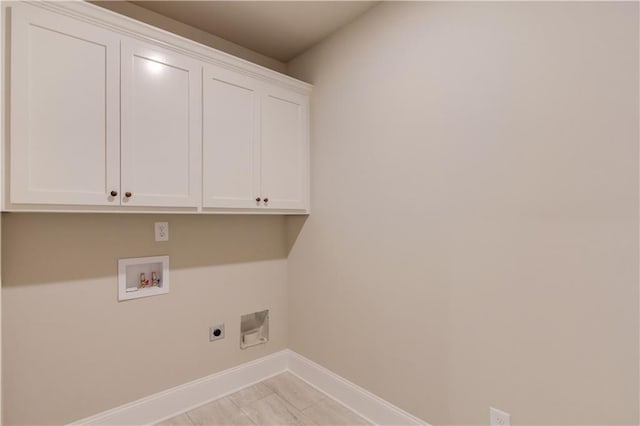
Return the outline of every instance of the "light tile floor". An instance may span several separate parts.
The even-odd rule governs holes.
[[[157,426],[239,425],[370,425],[365,420],[339,403],[321,393],[290,373],[283,373],[230,395],[184,413],[158,424]]]

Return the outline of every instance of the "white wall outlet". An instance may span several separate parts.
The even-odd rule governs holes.
[[[156,242],[161,241],[168,241],[169,239],[169,227],[168,222],[155,222],[155,240]]]
[[[510,414],[495,408],[490,407],[490,426],[510,426]]]
[[[224,337],[224,324],[220,324],[213,326],[209,327],[209,341],[213,341],[225,338]]]

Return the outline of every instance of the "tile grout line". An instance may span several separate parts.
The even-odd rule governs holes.
[[[336,402],[350,412],[354,414],[364,420],[367,424],[371,425],[375,425],[375,423],[366,418],[360,414],[354,411],[340,400],[310,383],[306,380],[296,374],[292,372],[288,372],[295,377],[302,381],[323,395],[323,400],[326,400]],[[304,409],[306,410],[311,407],[309,407]],[[318,403],[322,401],[322,400],[316,402]]]
[[[318,406],[323,402],[334,403],[344,409],[347,413],[352,415],[360,420],[357,424],[360,425],[364,425],[371,426],[376,425],[369,421],[360,415],[349,408],[340,401],[329,396],[325,396],[325,397],[307,409],[305,411],[314,407],[314,406]]]
[[[178,416],[182,414],[187,414],[190,421],[194,424],[191,426],[198,426],[192,420],[190,416],[188,416],[188,412],[196,410],[209,404],[227,397],[250,387],[258,384],[268,380],[279,375],[283,374],[287,370],[281,371],[267,376],[259,381],[248,384],[230,393],[226,393],[216,398],[200,404],[193,407],[188,410],[175,415],[171,418]],[[169,420],[168,418],[164,420]]]
[[[245,416],[247,416],[253,424],[257,426],[257,423],[254,422],[253,418],[251,418],[250,414],[244,409],[245,407],[240,407],[240,409]],[[248,407],[252,404],[254,404],[270,396],[275,393],[272,392],[272,393],[256,400],[250,403],[245,406]]]
[[[283,394],[279,392],[278,385],[273,384],[262,383],[267,387],[278,397],[286,404],[285,407],[293,416],[295,418],[299,421],[297,413],[305,417],[316,425],[320,425],[316,421],[311,419],[309,415],[305,413],[305,411],[315,406],[326,398],[323,393],[320,400],[311,403],[307,406],[303,408],[299,408],[293,404],[294,403]],[[299,379],[296,375],[292,375],[294,380]],[[318,390],[314,387],[310,387],[315,391]],[[296,411],[292,412],[289,409],[289,407]],[[287,372],[286,372],[278,376],[284,376]],[[308,384],[304,381],[301,381],[305,384]]]
[[[289,404],[300,411],[301,412],[309,408],[314,405],[316,403],[312,403],[308,406],[301,409],[300,409],[293,404],[288,398],[279,392],[278,393],[277,385],[272,387],[265,383],[265,386],[269,387],[272,391],[274,393],[280,397]],[[310,387],[314,390],[317,391],[323,395],[323,399],[325,397],[323,392],[313,386]],[[289,372],[285,372],[273,377],[277,377],[283,375],[287,373],[292,374]],[[292,375],[295,379],[300,379],[297,375],[293,374]],[[310,386],[310,384],[303,380],[302,380],[305,384]]]
[[[195,426],[195,422],[193,420],[189,415],[189,412],[188,411],[184,413],[188,419],[191,424],[191,426]]]
[[[241,390],[229,395],[225,397],[222,397],[227,399],[238,409],[239,413],[239,414],[243,415],[248,419],[251,424],[251,425],[258,426],[248,414],[244,411],[243,407],[242,407],[231,398],[230,397],[236,393],[238,393],[245,389],[247,389],[252,386],[255,386],[255,384],[248,387],[241,389]]]
[[[239,391],[234,393],[227,396],[227,398],[229,398],[233,404],[237,406],[242,412],[246,414],[246,413],[243,408],[245,408],[244,407],[237,403],[231,398],[230,397],[237,393],[241,392],[241,391],[258,385],[259,384],[264,384],[264,382],[257,382],[257,383],[248,387],[244,388]],[[270,396],[275,393],[270,387],[265,385],[270,392],[270,393],[255,400],[248,404],[245,405],[248,406],[264,399]]]
[[[242,410],[242,407],[238,404],[231,398],[230,397],[236,393],[232,394],[231,394],[224,398],[228,398],[232,404],[236,406],[238,409]]]
[[[321,403],[330,401],[336,403],[345,410],[369,424],[367,420],[352,410],[340,401],[332,397],[309,383],[295,374],[290,374],[294,380],[299,380],[304,384],[308,386],[314,391],[319,393],[321,397],[318,401],[313,402],[301,409],[296,406],[283,394],[279,392],[279,386],[273,383],[265,383],[271,379],[287,373],[280,373],[264,380],[243,388],[235,392],[219,398],[210,402],[209,404],[219,401],[226,399],[230,401],[232,406],[236,407],[238,414],[244,416],[252,426],[259,426],[245,409],[269,397],[274,396],[282,402],[287,413],[295,419],[296,423],[303,424],[305,420],[299,416],[307,417],[305,418],[314,424],[319,425],[318,421],[313,419],[308,413],[311,409],[315,407],[320,410]],[[234,400],[231,396],[242,391],[258,384],[262,384],[269,393],[249,403],[242,405]],[[208,404],[204,404],[191,410],[184,412],[191,426],[197,426],[190,414],[191,411]],[[300,396],[300,392],[295,392],[295,385],[290,389],[293,396]],[[281,378],[286,381],[287,377]],[[280,387],[286,387],[285,385],[281,385]]]

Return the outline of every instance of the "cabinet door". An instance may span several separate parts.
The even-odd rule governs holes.
[[[260,165],[259,139],[260,135],[260,121],[259,106],[260,98],[258,82],[250,77],[218,67],[207,66],[204,71],[203,98],[203,206],[223,208],[255,208],[262,205],[255,199],[260,197],[259,179]]]
[[[263,199],[268,199],[267,207],[277,209],[292,209],[307,210],[309,206],[308,193],[309,182],[308,178],[309,172],[308,159],[309,152],[308,131],[308,97],[273,86],[266,86],[266,91],[263,95],[261,109],[262,122],[261,135],[261,192]]]
[[[11,10],[11,121],[10,148],[10,203],[105,205],[119,204],[119,198],[108,196],[111,191],[119,190],[119,37],[111,32],[25,5],[18,5]]]
[[[201,64],[194,59],[148,44],[126,39],[122,44],[121,96],[122,102],[122,123],[121,184],[122,200],[124,205],[147,206],[198,207],[200,203],[201,100]]]

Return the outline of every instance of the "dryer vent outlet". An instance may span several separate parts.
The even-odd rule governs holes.
[[[269,338],[269,310],[265,310],[241,316],[241,333],[240,348],[243,349],[268,342]]]

